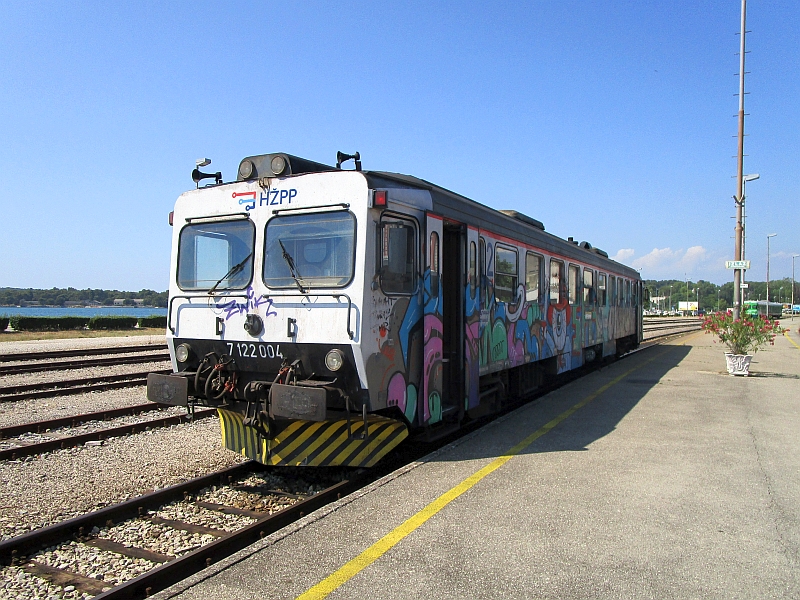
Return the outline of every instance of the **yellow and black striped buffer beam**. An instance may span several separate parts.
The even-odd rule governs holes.
[[[244,426],[242,414],[218,409],[224,446],[228,449],[266,465],[301,466],[337,466],[370,467],[374,465],[408,436],[407,426],[401,421],[375,415],[368,415],[366,425],[367,437],[363,438],[365,426],[363,418],[351,419],[348,432],[348,423],[346,419],[331,421],[293,421],[270,440],[263,438],[253,428]]]

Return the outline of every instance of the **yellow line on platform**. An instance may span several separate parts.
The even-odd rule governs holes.
[[[800,350],[800,345],[798,345],[794,340],[793,341],[789,335],[788,329],[787,331],[784,331],[784,335],[794,346]]]
[[[491,473],[522,452],[536,440],[550,431],[577,411],[631,374],[669,351],[664,350],[608,382],[576,404],[559,415],[511,448],[503,455],[497,458],[430,503],[417,513],[330,575],[296,598],[300,600],[318,600],[326,597],[353,577],[377,560],[395,545],[440,511],[448,504],[463,494]]]

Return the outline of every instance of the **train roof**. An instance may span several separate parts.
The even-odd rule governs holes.
[[[635,279],[640,279],[639,272],[608,257],[607,253],[592,247],[590,243],[563,239],[546,231],[544,225],[539,221],[516,211],[497,210],[457,193],[422,179],[413,176],[383,171],[363,171],[372,187],[393,187],[402,186],[430,191],[435,213],[462,223],[479,223],[486,229],[509,238],[527,240],[546,251],[566,256],[602,269],[609,269],[609,263],[613,264],[615,270]]]
[[[372,188],[400,188],[428,190],[436,213],[458,222],[479,224],[494,233],[513,239],[525,241],[550,253],[568,257],[604,269],[613,269],[632,278],[639,279],[639,274],[636,270],[610,259],[607,253],[586,242],[578,242],[571,239],[565,240],[547,232],[541,222],[517,211],[507,210],[497,210],[457,193],[417,177],[385,171],[361,171],[360,154],[350,155],[337,153],[337,167],[319,163],[284,153],[273,153],[245,157],[239,164],[237,181],[250,180],[265,176],[293,176],[314,173],[341,171],[341,162],[354,159],[356,163],[356,169],[364,175]]]

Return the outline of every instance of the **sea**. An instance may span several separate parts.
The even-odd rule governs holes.
[[[52,317],[77,316],[81,317],[110,316],[144,317],[156,315],[161,316],[167,316],[167,308],[141,307],[132,307],[126,306],[112,307],[34,307],[0,306],[0,316],[29,316]]]

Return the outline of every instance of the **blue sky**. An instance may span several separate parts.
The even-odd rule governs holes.
[[[439,2],[135,2],[6,2],[0,4],[0,160],[4,170],[0,192],[0,286],[29,287],[167,288],[171,230],[166,219],[178,194],[194,186],[189,176],[196,158],[207,155],[229,181],[243,156],[280,150],[330,164],[338,151],[361,151],[364,168],[414,174],[499,209],[515,209],[541,220],[552,234],[588,241],[642,271],[643,278],[730,281],[723,262],[733,256],[738,51],[739,1],[459,3]],[[750,0],[748,14],[746,172],[762,175],[748,187],[748,279],[765,279],[766,235],[772,232],[770,278],[791,277],[791,254],[800,253],[800,110],[799,3]]]

